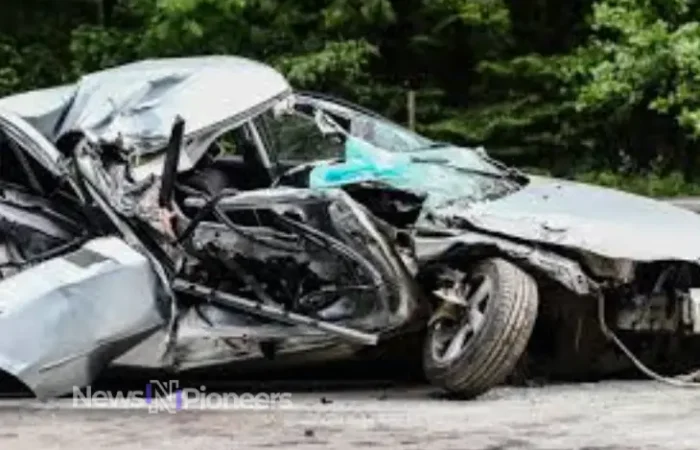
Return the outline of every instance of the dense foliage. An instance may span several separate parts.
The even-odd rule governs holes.
[[[58,2],[48,0],[5,2],[0,22],[0,94],[71,81],[83,73],[146,57],[223,53],[234,53],[267,61],[285,72],[296,87],[336,93],[405,122],[407,89],[417,90],[418,126],[425,134],[466,144],[484,144],[495,154],[514,163],[544,167],[558,175],[574,175],[605,184],[627,184],[642,192],[692,191],[700,157],[700,1],[694,0],[75,0]]]

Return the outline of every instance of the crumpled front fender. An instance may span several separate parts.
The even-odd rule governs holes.
[[[533,246],[516,242],[479,232],[470,232],[441,237],[416,237],[415,242],[416,256],[421,264],[439,259],[458,246],[469,248],[486,247],[494,249],[499,253],[526,266],[542,273],[578,295],[587,295],[593,293],[597,288],[597,283],[589,277],[578,263],[555,253]]]

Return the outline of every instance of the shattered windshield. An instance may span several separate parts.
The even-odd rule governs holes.
[[[350,134],[366,141],[377,147],[396,152],[406,152],[429,148],[435,145],[435,142],[396,124],[370,116],[364,115],[357,113],[350,121]]]
[[[297,110],[306,115],[312,116],[317,109],[322,111],[345,129],[348,133],[369,143],[379,148],[394,152],[405,152],[429,148],[436,144],[434,141],[375,114],[363,111],[358,107],[351,107],[345,104],[330,100],[300,96],[295,106]]]
[[[368,142],[353,136],[348,136],[345,142],[345,156],[342,162],[324,164],[316,166],[310,173],[309,183],[312,188],[335,187],[366,182],[383,182],[394,188],[405,190],[426,196],[425,206],[431,208],[459,204],[466,205],[470,203],[496,199],[520,189],[521,184],[503,170],[474,162],[472,152],[457,148],[419,150],[403,153],[390,152],[376,147]]]
[[[481,151],[457,147],[433,141],[385,119],[324,100],[312,104],[304,113],[311,115],[320,112],[329,120],[347,133],[343,151],[344,161],[317,167],[311,172],[310,183],[312,187],[336,186],[360,182],[375,181],[385,182],[395,188],[409,190],[427,196],[426,206],[436,207],[458,203],[464,205],[475,202],[497,199],[520,189],[525,181],[518,172],[489,158]]]

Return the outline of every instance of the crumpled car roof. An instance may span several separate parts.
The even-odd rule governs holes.
[[[68,132],[80,130],[93,140],[109,143],[120,143],[121,148],[146,152],[162,148],[168,139],[175,116],[180,115],[186,121],[186,135],[205,133],[209,129],[287,94],[292,90],[283,75],[267,65],[241,57],[227,56],[194,57],[146,60],[86,75],[74,84],[20,94],[0,99],[0,107],[14,112],[29,122],[53,143]]]

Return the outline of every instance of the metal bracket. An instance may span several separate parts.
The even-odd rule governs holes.
[[[182,279],[175,279],[172,285],[173,290],[197,296],[218,304],[254,315],[293,325],[301,325],[311,327],[341,338],[348,341],[364,345],[377,345],[379,338],[378,334],[365,332],[308,316],[292,312],[276,304],[271,305],[216,290],[196,283],[192,283]]]

